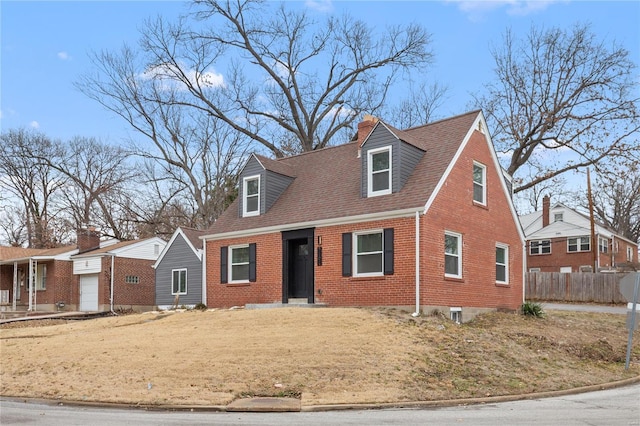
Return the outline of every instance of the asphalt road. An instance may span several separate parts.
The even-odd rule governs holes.
[[[0,399],[0,425],[45,425],[49,426],[76,425],[134,425],[138,426],[155,425],[280,425],[284,426],[303,425],[475,425],[481,426],[510,425],[557,425],[570,426],[575,425],[640,426],[640,384],[625,387],[580,394],[549,398],[500,403],[441,408],[365,410],[287,413],[247,413],[147,411],[136,409],[115,409],[52,405],[37,403],[28,403],[7,399]]]

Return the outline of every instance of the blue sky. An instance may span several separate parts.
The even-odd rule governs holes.
[[[134,45],[139,37],[138,31],[145,18],[159,14],[171,18],[185,11],[186,4],[178,1],[21,1],[1,0],[0,5],[0,129],[35,128],[53,138],[69,139],[77,135],[97,138],[109,143],[120,144],[127,136],[139,138],[127,128],[124,121],[75,89],[73,83],[81,74],[90,70],[89,52],[104,50],[117,50],[124,42]],[[290,2],[292,6],[309,8],[310,13],[321,15],[347,11],[355,17],[369,21],[372,25],[399,24],[415,21],[424,25],[433,37],[434,65],[426,71],[426,81],[436,81],[451,88],[448,102],[438,112],[439,117],[456,114],[469,110],[470,93],[480,91],[483,84],[492,79],[493,61],[489,52],[491,44],[499,43],[504,30],[509,27],[517,34],[525,34],[532,25],[569,27],[578,22],[589,22],[597,35],[605,40],[616,41],[630,51],[634,62],[640,65],[640,1],[494,1],[490,2],[470,1],[324,1]],[[405,97],[406,93],[396,93],[399,98]]]

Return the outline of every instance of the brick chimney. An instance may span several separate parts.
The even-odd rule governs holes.
[[[358,124],[357,141],[360,145],[369,134],[372,130],[375,125],[379,120],[375,117],[371,115],[367,114],[363,117],[363,121]]]
[[[92,226],[88,226],[88,227],[77,230],[77,245],[79,254],[90,251],[96,249],[100,247],[100,231],[96,227]]]
[[[543,197],[543,206],[542,217],[543,227],[545,227],[549,225],[550,217],[550,197],[547,195]]]

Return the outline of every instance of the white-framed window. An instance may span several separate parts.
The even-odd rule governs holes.
[[[563,213],[561,212],[559,213],[554,213],[554,222],[563,222]]]
[[[187,269],[176,269],[172,270],[172,295],[180,295],[187,294]]]
[[[627,262],[633,262],[633,248],[631,247],[627,247]]]
[[[392,150],[391,146],[369,150],[367,154],[368,171],[367,172],[367,190],[368,196],[375,196],[389,194],[392,192]]]
[[[509,254],[508,249],[508,245],[500,243],[496,243],[496,282],[502,284],[508,284],[509,270],[508,266]]]
[[[445,253],[445,277],[462,278],[462,235],[455,232],[445,231],[445,239],[444,243]]]
[[[599,240],[599,251],[602,253],[608,253],[609,242],[608,241],[606,238],[599,237],[598,242]]]
[[[590,251],[590,236],[581,236],[583,237],[568,238],[567,243],[567,252],[581,252]]]
[[[249,282],[249,265],[250,261],[249,246],[247,243],[246,245],[232,246],[229,247],[229,264],[228,269],[229,282],[233,283],[244,282]]]
[[[130,284],[139,284],[139,276],[127,275],[125,277],[125,283]]]
[[[243,178],[243,217],[252,216],[256,216],[260,214],[260,175],[256,175]]]
[[[538,240],[536,241],[530,241],[530,255],[551,254],[551,240]]]
[[[460,307],[450,307],[450,319],[458,324],[462,323],[462,308]]]
[[[353,252],[355,269],[354,276],[382,276],[384,269],[384,247],[383,230],[369,230],[365,232],[354,233],[353,244]]]
[[[565,267],[560,267],[560,273],[572,273],[572,267],[570,266],[563,266]]]
[[[486,166],[482,164],[478,163],[474,161],[473,166],[473,201],[486,206]]]
[[[36,290],[46,290],[46,285],[47,265],[45,264],[40,264],[42,265],[38,265],[37,270],[36,283],[36,287],[35,285]]]

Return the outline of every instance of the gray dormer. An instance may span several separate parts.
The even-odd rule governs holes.
[[[365,198],[387,195],[401,190],[424,154],[423,150],[402,140],[389,128],[384,123],[378,122],[362,145],[361,150],[361,196]]]
[[[239,187],[238,194],[239,198],[238,209],[238,213],[240,217],[248,217],[257,216],[265,214],[294,179],[295,177],[289,167],[274,160],[254,154],[252,154],[242,171],[239,178]]]

